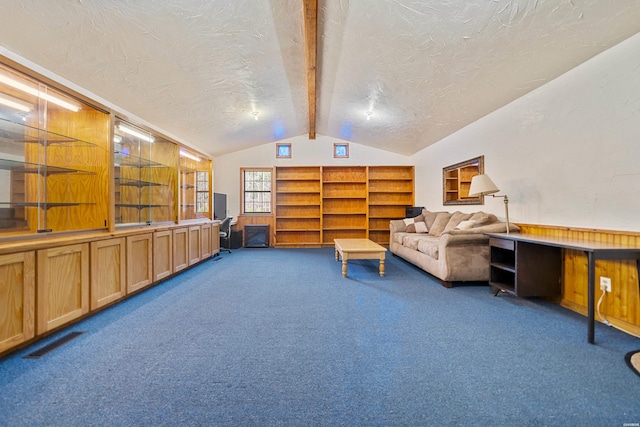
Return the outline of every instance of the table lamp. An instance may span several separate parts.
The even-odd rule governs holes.
[[[469,193],[469,197],[490,195],[493,197],[503,197],[505,206],[506,229],[506,233],[509,234],[509,222],[508,199],[507,195],[494,195],[501,190],[497,187],[487,174],[479,174],[472,177]]]

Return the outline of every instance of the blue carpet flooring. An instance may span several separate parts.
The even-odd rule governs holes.
[[[243,249],[208,261],[62,331],[0,360],[0,426],[462,426],[616,426],[640,422],[640,378],[625,365],[624,354],[640,347],[640,339],[599,324],[596,328],[596,345],[587,344],[587,318],[545,301],[514,298],[504,294],[494,297],[487,286],[460,286],[447,290],[427,274],[388,254],[385,278],[378,277],[377,261],[350,261],[348,278],[343,278],[332,249]],[[38,360],[21,357],[71,331],[85,331],[82,335]]]

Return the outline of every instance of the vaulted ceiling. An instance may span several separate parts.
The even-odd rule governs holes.
[[[16,0],[0,2],[0,46],[100,97],[173,137],[214,156],[299,135],[321,134],[403,154],[412,154],[534,89],[640,31],[640,0],[318,0],[316,63],[310,67],[305,27],[316,18],[305,9],[316,0],[60,0]],[[315,79],[307,79],[308,71],[316,73]]]

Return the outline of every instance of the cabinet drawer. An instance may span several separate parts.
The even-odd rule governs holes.
[[[515,241],[511,240],[496,238],[491,237],[489,242],[491,247],[497,247],[513,251],[515,247]]]

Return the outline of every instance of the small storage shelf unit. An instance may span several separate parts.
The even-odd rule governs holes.
[[[533,244],[509,239],[507,234],[505,237],[490,237],[490,284],[494,290],[494,295],[502,291],[521,297],[549,297],[561,294],[561,270],[562,256],[560,248]]]
[[[294,247],[317,246],[321,245],[321,171],[320,167],[311,167],[302,166],[298,167],[276,167],[275,174],[276,196],[276,246],[290,246]]]
[[[444,198],[443,205],[458,204],[468,198],[472,177],[480,173],[480,167],[478,163],[473,164],[468,164],[460,167],[444,170]]]
[[[182,220],[190,220],[206,218],[211,218],[211,184],[211,160],[205,158],[194,152],[180,147],[179,184],[180,206],[179,218]]]
[[[367,238],[367,168],[362,166],[330,167],[324,166],[322,170],[322,205],[323,245],[334,245],[334,238]]]
[[[414,166],[369,166],[368,170],[369,230],[369,239],[381,245],[389,245],[389,221],[396,219],[401,219],[405,217],[407,207],[414,206]]]
[[[405,218],[406,207],[414,206],[414,166],[302,166],[300,167],[275,167],[276,231],[276,246],[295,247],[309,247],[332,246],[334,238],[368,238],[380,244],[388,244],[389,220]]]
[[[109,115],[11,69],[0,64],[0,86],[0,108],[0,233],[14,235],[49,232],[63,232],[106,228],[109,216],[108,201],[108,166],[109,162],[108,137]]]
[[[117,226],[146,224],[175,221],[174,202],[177,163],[177,145],[163,139],[144,129],[118,119],[114,132],[115,221]]]

